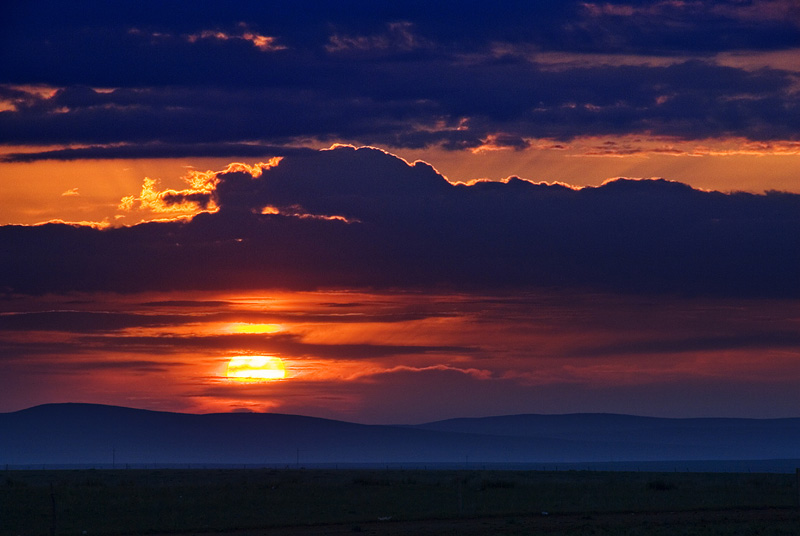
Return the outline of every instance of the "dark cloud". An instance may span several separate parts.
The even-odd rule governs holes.
[[[147,143],[136,145],[123,145],[93,146],[78,148],[57,149],[35,152],[27,152],[11,153],[0,157],[1,162],[31,162],[43,160],[53,160],[66,161],[86,159],[137,159],[194,157],[211,158],[261,158],[296,154],[311,151],[311,149],[253,143],[206,143],[184,144]]]
[[[43,0],[21,3],[7,10],[5,21],[7,41],[31,48],[27,53],[44,64],[13,63],[15,67],[67,77],[71,73],[119,78],[132,75],[141,79],[149,67],[158,76],[168,75],[165,65],[205,54],[213,63],[227,47],[251,59],[269,55],[242,39],[188,39],[205,31],[241,35],[243,20],[250,32],[277,37],[279,43],[291,50],[318,50],[337,42],[382,50],[393,57],[403,57],[421,46],[409,46],[409,42],[434,43],[451,49],[473,51],[495,42],[531,43],[543,49],[626,52],[659,51],[663,53],[728,50],[734,42],[738,48],[767,50],[796,45],[800,26],[800,16],[790,0],[772,1],[709,0],[679,3],[642,0],[595,2],[552,0],[537,2],[514,0],[496,6],[476,1],[446,1],[433,3],[417,0],[389,3],[364,0],[342,2],[326,6],[310,0],[278,5],[251,0],[223,6],[210,1],[165,5],[154,1],[123,1],[111,6],[96,0],[67,4]],[[94,61],[77,62],[75,52],[94,49]],[[108,62],[109,71],[94,73],[90,69],[99,62]],[[172,79],[180,83],[179,74],[201,74],[184,66]],[[9,58],[18,59],[18,50],[10,49]],[[220,60],[223,75],[232,69]],[[140,63],[134,62],[134,52],[144,55]],[[115,67],[111,60],[124,61]]]
[[[220,174],[215,196],[220,212],[200,214],[188,222],[158,222],[105,230],[54,224],[31,227],[5,226],[0,231],[7,252],[0,260],[0,287],[11,293],[38,293],[83,290],[143,291],[148,290],[273,288],[311,289],[323,287],[392,288],[514,289],[551,287],[646,293],[652,292],[691,295],[800,297],[800,196],[786,193],[755,194],[706,192],[665,180],[615,180],[600,187],[577,190],[513,179],[507,182],[452,186],[425,163],[409,164],[380,150],[343,147],[307,155],[288,156],[257,178],[239,170]]]
[[[251,156],[309,139],[419,148],[437,144],[450,149],[473,148],[492,135],[498,144],[513,148],[525,147],[525,137],[569,139],[577,136],[634,133],[686,137],[741,136],[757,140],[799,139],[800,110],[794,91],[796,73],[775,69],[748,70],[716,64],[714,53],[790,51],[800,42],[800,21],[790,1],[739,2],[506,2],[502,4],[401,1],[391,5],[363,0],[336,7],[300,2],[283,5],[245,1],[230,7],[210,3],[174,4],[124,3],[113,8],[97,2],[68,3],[40,1],[16,4],[3,23],[0,51],[0,98],[8,105],[0,115],[0,143],[12,145],[91,145],[9,156],[6,160],[189,156]],[[638,55],[655,59],[633,65],[615,64],[608,56]],[[540,63],[535,54],[543,52],[565,55],[561,63]],[[569,56],[601,53],[606,59],[572,61]],[[51,95],[34,87],[41,84],[56,89]]]
[[[170,362],[162,359],[156,360],[106,360],[89,359],[85,360],[72,360],[68,361],[58,360],[47,362],[45,375],[96,373],[102,371],[123,371],[128,374],[155,373],[165,373],[176,367],[186,367],[187,363],[179,362]]]
[[[789,73],[768,69],[752,72],[693,60],[669,66],[576,67],[554,72],[522,59],[498,63],[490,57],[465,66],[453,60],[422,58],[401,64],[344,65],[297,86],[275,87],[272,80],[260,88],[218,88],[214,87],[122,89],[102,94],[88,88],[67,88],[46,99],[40,97],[34,105],[0,113],[0,144],[89,144],[93,147],[61,149],[35,154],[13,154],[6,160],[194,156],[252,156],[290,152],[277,147],[303,139],[358,139],[363,143],[413,147],[439,144],[456,149],[478,146],[492,135],[498,144],[517,149],[525,146],[524,137],[569,139],[576,136],[639,133],[684,137],[741,136],[756,139],[797,139],[800,108],[792,95],[794,79]]]
[[[340,215],[358,219],[375,220],[398,210],[398,206],[407,203],[418,204],[418,200],[444,195],[452,190],[452,185],[424,161],[408,165],[405,161],[378,150],[355,150],[349,147],[341,147],[334,150],[319,151],[302,158],[286,158],[277,166],[267,171],[267,180],[256,180],[247,172],[226,173],[216,188],[216,201],[222,212],[248,212],[269,205],[280,207],[300,207],[309,213],[323,215]],[[340,170],[332,175],[332,169]]]
[[[163,327],[184,319],[177,315],[146,315],[127,313],[93,312],[85,311],[42,311],[36,312],[5,314],[0,314],[0,331],[11,330],[55,331],[78,332],[94,332],[115,331],[130,327]]]
[[[80,339],[80,344],[107,345],[131,352],[152,353],[157,349],[159,353],[205,352],[217,355],[221,352],[241,351],[245,348],[247,352],[261,352],[283,356],[290,356],[294,359],[310,358],[325,359],[376,359],[415,355],[425,355],[443,353],[474,354],[477,349],[461,346],[368,344],[319,344],[304,342],[301,337],[290,334],[267,335],[261,334],[235,334],[233,335],[214,335],[187,337],[162,335],[154,336],[138,336],[120,337],[113,340],[100,336],[87,336]]]
[[[756,332],[748,333],[702,336],[687,338],[654,340],[631,342],[627,341],[622,343],[598,347],[582,348],[570,351],[567,355],[576,356],[608,356],[631,355],[669,354],[693,352],[694,353],[725,350],[748,350],[757,349],[764,350],[772,348],[797,348],[800,344],[800,333],[783,331]]]
[[[96,355],[104,351],[132,353],[144,355],[179,355],[190,353],[195,356],[210,355],[215,357],[233,352],[261,352],[299,360],[310,358],[328,360],[370,360],[414,356],[426,356],[446,354],[475,355],[480,351],[476,348],[465,346],[398,344],[321,344],[306,342],[299,336],[291,334],[236,334],[191,336],[162,334],[146,336],[94,333],[89,329],[84,333],[91,333],[63,340],[25,341],[4,340],[0,342],[1,359],[5,362],[30,359],[35,356],[56,356],[59,360],[71,355]],[[97,359],[97,363],[108,363],[107,367],[115,367],[116,362]]]

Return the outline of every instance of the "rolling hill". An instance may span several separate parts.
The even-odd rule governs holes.
[[[755,460],[800,458],[800,419],[671,419],[608,414],[521,415],[449,420],[411,426],[367,425],[297,415],[242,413],[200,415],[162,412],[101,405],[68,403],[44,405],[0,415],[0,464],[18,465],[121,464],[257,464],[281,466],[324,464],[373,464],[534,463],[554,463],[699,460]]]

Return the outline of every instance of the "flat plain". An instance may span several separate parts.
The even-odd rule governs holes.
[[[800,535],[800,514],[796,475],[773,473],[732,473],[559,471],[287,469],[118,469],[114,470],[54,470],[4,471],[0,477],[0,535],[225,534],[232,536],[257,535],[367,534],[382,535],[498,534],[743,535]]]

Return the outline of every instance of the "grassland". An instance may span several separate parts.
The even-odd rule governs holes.
[[[550,472],[534,471],[313,470],[244,469],[240,470],[161,470],[7,471],[0,473],[0,535],[71,535],[227,533],[234,534],[339,534],[358,532],[370,534],[677,534],[715,535],[736,534],[782,535],[800,534],[800,512],[798,508],[795,474],[661,473],[573,471]]]

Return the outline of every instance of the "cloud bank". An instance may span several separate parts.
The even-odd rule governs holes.
[[[113,7],[94,1],[67,4],[43,0],[16,4],[4,18],[0,51],[0,145],[54,147],[43,151],[9,151],[6,161],[134,156],[191,156],[199,153],[249,156],[261,146],[291,146],[314,140],[415,149],[436,146],[454,150],[478,148],[490,141],[509,148],[524,148],[534,139],[568,140],[581,136],[644,135],[693,139],[733,137],[764,141],[800,140],[797,83],[800,66],[797,61],[800,21],[797,5],[789,0],[665,1],[582,2],[578,1],[511,2],[490,6],[478,1],[433,3],[409,0],[389,5],[364,0],[349,2],[347,9],[303,1],[280,5],[251,1],[225,6],[206,1],[168,6],[153,2],[124,2]]]
[[[503,183],[452,184],[427,164],[406,162],[379,149],[338,146],[332,149],[286,156],[260,167],[233,166],[202,183],[203,190],[178,192],[158,197],[163,204],[193,202],[218,209],[184,221],[153,222],[124,228],[96,229],[68,225],[4,226],[0,231],[7,253],[0,261],[0,287],[8,293],[201,289],[430,288],[493,290],[535,288],[568,288],[635,293],[675,293],[685,295],[800,297],[800,195],[772,192],[763,195],[699,191],[669,180],[612,180],[599,187],[575,189],[512,178]]]

